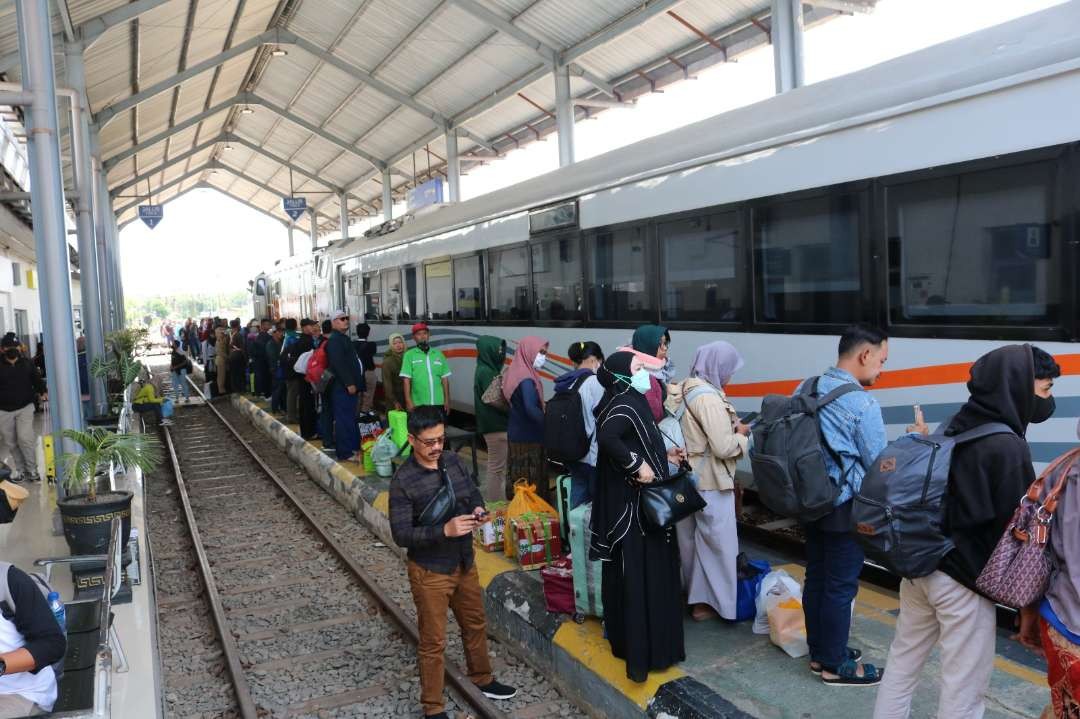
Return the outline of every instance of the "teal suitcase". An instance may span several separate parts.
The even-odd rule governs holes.
[[[582,622],[585,616],[603,617],[603,610],[601,594],[602,572],[602,562],[588,560],[588,550],[592,502],[585,502],[569,512],[569,540],[573,562],[573,580],[576,611],[575,621]]]

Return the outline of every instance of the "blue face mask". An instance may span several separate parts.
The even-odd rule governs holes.
[[[632,375],[630,383],[631,387],[642,394],[646,394],[651,387],[651,378],[649,372],[643,368],[640,369]]]

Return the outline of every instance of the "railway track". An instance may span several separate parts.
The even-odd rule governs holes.
[[[240,717],[384,717],[417,715],[419,690],[415,650],[417,632],[415,624],[213,405],[178,407],[176,424],[163,429],[175,479],[171,492],[158,487],[151,499],[151,529],[163,643],[185,642],[192,651],[185,662],[162,651],[166,672],[166,707],[173,716]],[[465,715],[493,719],[506,716],[448,661],[447,684],[452,696],[447,709],[460,708]],[[169,663],[183,673],[178,681],[168,682]]]

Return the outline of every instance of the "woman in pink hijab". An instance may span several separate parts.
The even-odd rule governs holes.
[[[552,496],[547,477],[545,456],[543,447],[544,411],[543,389],[540,371],[546,361],[548,342],[541,337],[527,336],[519,340],[511,363],[503,380],[503,393],[510,405],[507,433],[508,447],[506,482],[506,494],[509,499],[513,494],[513,482],[523,479],[535,485],[540,496],[551,503]]]

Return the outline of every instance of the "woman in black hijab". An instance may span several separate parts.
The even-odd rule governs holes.
[[[673,449],[669,455],[644,393],[650,388],[648,372],[641,368],[641,361],[629,352],[617,352],[604,361],[596,375],[606,393],[597,408],[598,478],[591,519],[590,559],[602,559],[602,595],[606,633],[614,655],[626,661],[626,674],[632,681],[645,682],[650,671],[665,669],[685,659],[679,552],[675,531],[648,528],[639,516],[638,495],[642,484],[668,479],[668,459],[677,464],[684,456],[682,449]]]

